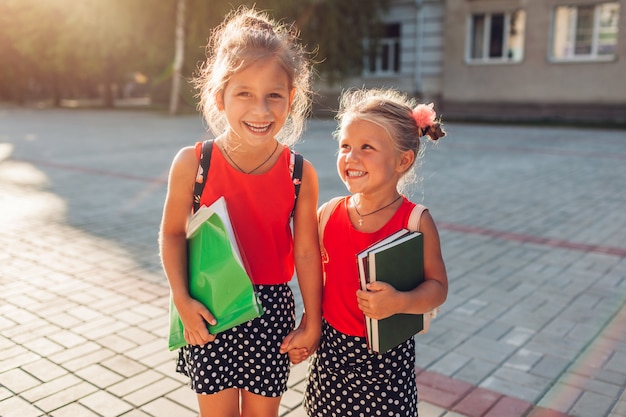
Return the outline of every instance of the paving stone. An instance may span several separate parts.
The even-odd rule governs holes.
[[[454,378],[464,381],[476,386],[479,384],[494,372],[499,366],[499,364],[492,362],[474,358],[461,369],[455,373]]]
[[[169,393],[165,397],[169,399],[184,407],[197,412],[198,407],[197,400],[195,392],[191,390],[188,386],[180,386],[180,387]]]
[[[81,369],[77,370],[76,375],[80,377],[86,381],[100,388],[104,388],[114,384],[125,378],[121,375],[111,371],[104,367],[98,364],[94,364]]]
[[[38,417],[44,415],[43,411],[35,406],[20,398],[15,396],[0,401],[0,415],[4,417]]]
[[[515,398],[510,397],[506,397],[499,400],[483,417],[517,417],[522,416],[532,408],[532,404],[522,400]]]
[[[75,375],[71,374],[67,374],[35,386],[30,389],[20,392],[20,395],[29,401],[33,403],[44,398],[70,388],[79,384],[82,381]]]
[[[0,374],[0,381],[2,381],[2,385],[15,393],[21,392],[38,385],[41,381],[21,369],[17,368],[8,371]]]
[[[589,140],[590,130],[549,127],[450,124],[450,135],[435,148],[424,142],[427,155],[420,169],[425,181],[407,191],[430,207],[438,225],[450,281],[449,297],[429,333],[415,339],[421,417],[472,417],[489,411],[503,417],[531,402],[537,403],[526,417],[574,416],[619,417],[626,380],[626,315],[623,301],[626,294],[626,257],[602,251],[602,246],[626,250],[623,186],[614,179],[626,177],[626,148],[621,131],[594,130],[593,152]],[[203,137],[203,128],[197,117],[163,118],[146,111],[142,113],[15,109],[0,109],[0,153],[6,144],[12,147],[8,158],[0,158],[0,203],[3,219],[0,228],[0,416],[9,403],[20,415],[121,415],[129,417],[196,415],[195,397],[183,377],[174,372],[176,353],[166,351],[163,330],[167,325],[169,290],[158,257],[157,236],[165,190],[165,174],[176,151],[192,137]],[[337,146],[331,136],[335,121],[313,120],[297,148],[318,168],[321,201],[347,192],[337,176],[333,155]],[[289,393],[280,409],[281,416],[304,416],[297,399],[302,395],[306,366],[293,368]],[[502,396],[501,408],[467,407],[467,415],[449,409],[455,404],[469,404],[472,388]],[[94,408],[106,398],[132,407],[128,411],[90,410],[80,401],[91,401]],[[4,386],[3,375],[22,376],[12,383],[17,396]],[[297,283],[292,283],[299,313],[303,309]],[[32,226],[37,216],[37,240],[23,232]],[[28,207],[46,207],[45,215],[33,216]],[[84,191],[85,183],[93,186],[88,194]],[[112,125],[121,133],[110,135]],[[68,395],[76,387],[80,395]]]
[[[536,375],[551,379],[555,378],[562,374],[565,369],[572,363],[568,360],[550,355],[551,354],[544,354],[531,370],[530,373]]]
[[[94,386],[85,382],[81,382],[76,385],[71,386],[71,389],[62,390],[56,393],[35,402],[34,405],[39,408],[43,409],[44,411],[49,412],[67,405],[78,401],[85,396],[97,391],[99,390]]]
[[[167,378],[162,378],[149,386],[133,392],[123,397],[124,400],[136,406],[140,406],[152,401],[178,388],[180,384],[174,380]]]
[[[78,403],[72,403],[60,408],[50,413],[50,417],[100,417],[100,415],[95,413],[82,405]]]
[[[614,403],[614,398],[593,392],[584,392],[576,402],[572,408],[568,413],[574,416],[601,416],[608,415]]]
[[[119,397],[124,397],[136,391],[144,388],[163,378],[162,374],[149,370],[143,372],[126,378],[120,382],[107,388],[107,390]],[[190,392],[192,391],[188,388]]]
[[[133,408],[131,405],[107,392],[101,390],[80,399],[80,403],[96,413],[105,417],[115,417],[123,414],[129,411]]]
[[[473,389],[456,404],[453,406],[452,410],[469,416],[483,416],[504,396],[493,391],[483,389],[478,387]]]
[[[197,416],[197,413],[182,406],[165,398],[160,398],[141,407],[143,411],[144,410],[152,416],[157,417],[168,417],[172,416],[189,417]]]
[[[541,353],[534,352],[526,349],[520,349],[511,356],[504,364],[505,367],[509,367],[523,372],[529,372],[537,362],[540,361],[543,356]]]

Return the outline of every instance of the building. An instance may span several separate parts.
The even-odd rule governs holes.
[[[390,9],[384,17],[385,35],[378,41],[376,52],[370,56],[364,57],[364,70],[362,76],[345,80],[339,85],[328,86],[321,83],[318,87],[321,105],[316,106],[316,112],[333,111],[337,106],[337,97],[341,88],[356,87],[393,87],[418,97],[426,101],[439,101],[442,85],[444,11],[445,2],[438,0],[392,0]]]
[[[392,86],[418,97],[424,101],[435,101],[446,118],[474,120],[536,120],[626,123],[626,83],[622,80],[626,75],[626,10],[621,1],[579,0],[395,0],[384,19],[387,30],[374,59],[365,58],[365,69],[362,78],[349,80],[346,85]],[[323,94],[337,94],[330,89]]]

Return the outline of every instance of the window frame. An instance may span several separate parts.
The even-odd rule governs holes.
[[[487,12],[474,11],[469,14],[467,20],[467,26],[465,52],[465,62],[470,65],[515,64],[523,63],[524,58],[526,35],[526,12],[522,7],[514,10],[502,11],[497,12],[493,11]],[[522,42],[518,57],[507,57],[507,52],[511,39],[511,26],[514,15],[519,12],[522,13],[522,33],[521,38]],[[491,29],[494,16],[503,16],[504,23],[502,31],[502,52],[500,57],[490,57],[491,39]],[[475,29],[474,31],[475,19],[477,16],[483,16],[484,20],[482,34],[482,56],[477,58],[473,57],[473,50],[475,38]]]
[[[364,40],[364,49],[365,53],[363,61],[363,75],[366,77],[381,77],[397,75],[401,73],[402,59],[401,60],[402,52],[401,46],[402,38],[402,24],[399,22],[385,22],[386,30],[393,31],[397,30],[397,36],[384,35],[374,41],[370,39]],[[376,43],[375,59],[373,72],[371,69],[372,60],[370,48],[372,41]],[[386,59],[388,69],[386,70],[382,67]],[[387,49],[386,57],[383,57],[383,50]]]
[[[552,10],[551,26],[550,33],[550,42],[548,50],[548,57],[549,61],[554,63],[599,62],[604,62],[615,61],[617,58],[616,50],[619,43],[619,17],[621,5],[619,1],[607,1],[600,3],[575,4],[557,5]],[[572,36],[576,37],[577,31],[577,27],[569,27],[565,28],[569,33],[566,37],[566,42],[573,44],[572,53],[565,56],[556,56],[555,51],[555,43],[557,36],[557,11],[561,8],[570,8],[575,10],[574,16],[569,16],[569,20],[577,23],[577,18],[579,9],[585,7],[593,7],[593,25],[592,29],[591,50],[590,54],[575,54],[575,40],[569,39]],[[599,54],[598,51],[601,29],[600,23],[601,13],[601,8],[606,5],[616,5],[618,9],[617,20],[615,27],[615,41],[614,50],[612,54]]]

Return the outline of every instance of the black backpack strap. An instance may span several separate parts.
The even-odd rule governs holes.
[[[193,211],[194,213],[200,208],[200,200],[206,183],[207,175],[210,164],[212,150],[213,144],[213,140],[209,139],[204,141],[202,144],[202,149],[196,178],[194,187],[193,204]]]
[[[292,150],[291,151],[291,156],[293,163],[292,180],[294,185],[295,191],[295,196],[294,205],[291,214],[292,218],[294,214],[302,180],[303,172],[303,167],[304,159],[302,155]]]

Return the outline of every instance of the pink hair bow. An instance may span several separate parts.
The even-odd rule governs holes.
[[[434,103],[427,104],[420,104],[415,107],[411,114],[417,126],[423,131],[434,124],[436,117],[436,113],[434,109]]]

